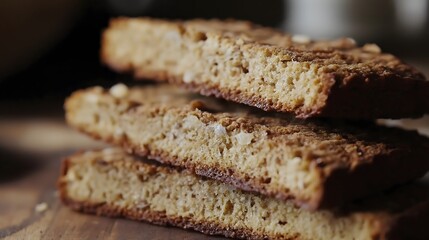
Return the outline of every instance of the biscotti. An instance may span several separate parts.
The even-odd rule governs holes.
[[[139,18],[118,18],[111,21],[110,25],[103,35],[101,53],[102,61],[112,68],[120,72],[133,72],[136,77],[166,81],[181,85],[205,95],[211,95],[269,110],[294,113],[300,118],[315,116],[338,118],[362,119],[417,117],[429,112],[429,84],[421,73],[392,55],[381,52],[377,45],[369,44],[358,48],[351,39],[315,42],[300,36],[292,36],[266,28],[239,21],[197,20],[178,22]]]
[[[188,169],[200,175],[216,179],[245,190],[257,192],[283,200],[290,199],[304,208],[313,209],[336,207],[348,201],[422,176],[429,168],[429,140],[413,132],[375,126],[371,124],[355,125],[332,121],[302,121],[282,115],[271,116],[254,108],[224,102],[220,100],[194,95],[170,85],[150,86],[139,88],[128,88],[124,85],[119,84],[108,90],[97,87],[75,92],[65,103],[67,122],[72,126],[96,138],[122,146],[131,152],[165,163]]]
[[[84,152],[70,157],[64,161],[63,168],[58,185],[61,198],[65,204],[76,210],[106,216],[123,217],[165,225],[171,225],[199,231],[208,234],[221,234],[229,237],[253,239],[279,239],[322,240],[356,239],[363,240],[372,239],[376,240],[401,239],[414,240],[419,239],[424,240],[429,239],[427,224],[429,220],[429,186],[421,184],[415,184],[384,193],[365,200],[350,204],[335,211],[321,210],[313,212],[298,208],[291,203],[241,191],[214,180],[200,178],[185,170],[178,170],[163,166],[158,166],[148,163],[142,159],[125,154],[122,150],[114,149]]]

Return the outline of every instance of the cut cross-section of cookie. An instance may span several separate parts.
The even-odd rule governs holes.
[[[117,87],[110,91],[98,87],[77,91],[65,103],[67,121],[72,126],[92,136],[114,144],[120,145],[133,152],[159,161],[191,170],[200,175],[220,180],[245,190],[254,191],[281,199],[293,199],[297,204],[310,209],[333,207],[340,205],[347,201],[420,177],[429,169],[429,140],[413,132],[367,124],[349,124],[338,122],[299,120],[282,115],[271,115],[253,108],[188,93],[171,85],[161,85],[138,88],[122,89],[123,94],[115,94]]]
[[[154,165],[141,158],[131,156],[118,149],[104,149],[106,150],[84,152],[70,157],[63,162],[63,169],[58,184],[61,199],[67,205],[76,210],[105,216],[122,217],[164,225],[171,225],[199,231],[208,234],[218,234],[236,238],[257,239],[344,240],[352,239],[367,240],[386,240],[403,239],[424,240],[429,239],[427,224],[429,220],[429,187],[422,183],[403,187],[362,200],[332,211],[326,210],[310,211],[296,207],[293,203],[246,192],[234,188],[214,180],[201,178],[185,170],[178,170],[166,166]]]
[[[429,112],[429,84],[421,73],[392,55],[380,52],[380,48],[372,43],[358,48],[352,39],[342,39],[330,41],[313,41],[301,36],[292,36],[267,28],[256,26],[247,22],[233,21],[199,20],[176,22],[141,18],[141,19],[118,18],[112,20],[110,26],[103,34],[101,54],[102,61],[112,68],[120,72],[133,72],[136,77],[170,82],[181,85],[200,93],[215,96],[269,110],[293,113],[301,118],[316,116],[338,118],[363,119],[417,117]]]

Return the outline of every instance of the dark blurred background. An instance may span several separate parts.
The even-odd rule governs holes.
[[[253,0],[226,0],[208,1],[186,0],[176,1],[166,0],[2,0],[0,4],[0,100],[13,99],[44,98],[65,96],[75,89],[96,84],[111,85],[118,77],[100,65],[98,53],[100,33],[107,26],[109,18],[116,16],[147,16],[174,19],[205,18],[230,18],[251,20],[257,23],[316,38],[333,38],[345,36],[353,37],[361,44],[365,42],[374,42],[380,45],[382,49],[414,61],[424,61],[428,57],[429,9],[428,1],[424,0],[407,1],[403,0],[276,0],[267,1]]]

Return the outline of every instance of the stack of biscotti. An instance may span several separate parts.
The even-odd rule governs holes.
[[[429,185],[412,181],[421,177],[429,170],[429,139],[415,132],[380,126],[370,121],[377,118],[417,117],[429,112],[429,85],[422,74],[391,55],[382,53],[376,45],[369,44],[359,47],[350,39],[316,42],[301,36],[293,36],[240,21],[199,20],[176,22],[148,19],[114,19],[102,36],[102,61],[117,71],[132,71],[138,79],[167,81],[172,84],[145,85],[130,88],[120,83],[108,89],[97,87],[76,91],[65,103],[67,123],[93,137],[118,146],[102,150],[81,152],[65,159],[59,183],[60,194],[64,203],[77,210],[107,216],[116,216],[197,230],[209,234],[219,234],[230,237],[258,239],[429,239],[426,225],[429,220]]]

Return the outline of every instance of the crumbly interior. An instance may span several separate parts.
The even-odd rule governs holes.
[[[109,43],[104,51],[118,67],[130,65],[137,67],[136,72],[166,72],[170,75],[182,79],[186,83],[194,83],[203,84],[208,88],[218,86],[223,89],[236,89],[248,97],[268,98],[275,102],[287,102],[286,111],[296,111],[300,109],[311,111],[314,106],[323,104],[326,99],[325,84],[320,77],[324,75],[318,65],[292,61],[287,54],[279,53],[267,46],[261,48],[262,51],[251,51],[250,47],[243,42],[236,42],[230,39],[221,39],[217,35],[203,34],[198,31],[185,31],[185,29],[173,24],[162,24],[155,26],[145,22],[132,22],[117,29],[106,33]]]
[[[234,108],[232,104],[222,105],[217,101],[189,94],[172,86],[166,85],[153,87],[135,88],[113,87],[109,93],[100,88],[94,88],[77,92],[66,102],[66,117],[69,124],[91,135],[112,143],[124,146],[138,154],[154,158],[162,162],[190,169],[198,174],[221,180],[246,190],[255,191],[282,199],[294,199],[297,204],[312,209],[319,208],[325,198],[338,205],[350,200],[418,177],[423,174],[429,167],[419,156],[428,144],[427,140],[415,134],[379,128],[341,128],[337,129],[309,122],[303,123],[299,121],[268,117],[259,117],[246,112],[246,108]],[[332,192],[326,192],[330,179],[338,171],[343,171],[342,176],[330,185]],[[380,167],[380,160],[383,165],[383,176],[373,165]],[[363,166],[366,172],[360,172]]]
[[[118,19],[113,21],[103,35],[102,60],[111,67],[120,71],[133,71],[138,76],[163,80],[169,79],[199,89],[201,93],[219,95],[225,98],[266,109],[288,112],[293,112],[302,117],[320,114],[328,103],[328,97],[334,93],[334,85],[342,87],[337,91],[349,91],[356,93],[350,103],[345,101],[335,103],[340,111],[348,111],[347,113],[335,112],[327,113],[331,115],[360,118],[347,108],[356,108],[354,101],[366,100],[355,91],[361,91],[372,99],[378,100],[368,104],[368,108],[383,106],[390,117],[397,117],[397,113],[384,104],[386,98],[393,103],[402,96],[396,91],[400,92],[410,88],[398,88],[397,78],[403,78],[402,86],[412,79],[422,80],[423,76],[414,69],[402,63],[392,55],[381,53],[378,46],[369,44],[361,48],[357,47],[352,39],[316,42],[300,37],[292,36],[266,28],[257,27],[245,22],[197,21],[174,22],[146,19]],[[381,109],[367,109],[367,113],[382,114]],[[373,95],[385,90],[389,93],[382,98]],[[365,118],[363,109],[357,109],[361,119]],[[357,79],[348,89],[348,80]],[[383,79],[392,78],[387,86]],[[398,107],[402,112],[403,107]]]
[[[180,96],[169,93],[178,91],[173,88],[166,86],[159,89],[155,88],[149,88],[131,91],[128,98],[146,102],[138,107],[133,108],[133,101],[118,100],[110,95],[100,94],[101,89],[94,89],[75,101],[67,103],[67,119],[73,125],[93,135],[106,140],[111,140],[115,143],[128,145],[137,151],[148,151],[147,155],[160,156],[161,161],[182,167],[186,166],[201,171],[212,171],[217,169],[227,176],[233,176],[245,182],[249,181],[256,185],[261,185],[265,192],[271,195],[278,195],[283,198],[295,198],[304,205],[313,208],[320,197],[324,182],[316,165],[301,152],[312,143],[301,143],[298,134],[294,135],[299,129],[289,129],[291,134],[287,139],[277,138],[271,140],[268,136],[270,130],[269,126],[254,125],[252,131],[240,126],[240,114],[235,115],[219,114],[209,114],[193,107],[185,93]],[[168,107],[161,104],[150,104],[151,95],[166,103]],[[338,150],[331,149],[331,154]]]
[[[88,152],[70,158],[67,164],[68,168],[66,174],[60,178],[61,192],[64,197],[75,202],[96,205],[103,204],[114,208],[118,208],[123,212],[134,212],[145,211],[166,216],[170,219],[181,218],[189,219],[192,224],[210,223],[214,226],[232,231],[243,230],[256,236],[267,236],[273,239],[327,239],[331,240],[342,239],[384,239],[381,224],[385,224],[387,219],[386,215],[375,213],[351,213],[339,216],[327,211],[310,212],[296,207],[291,203],[245,193],[213,180],[204,180],[184,171],[179,171],[160,166],[154,167],[129,156],[117,149],[107,149],[99,152]]]

